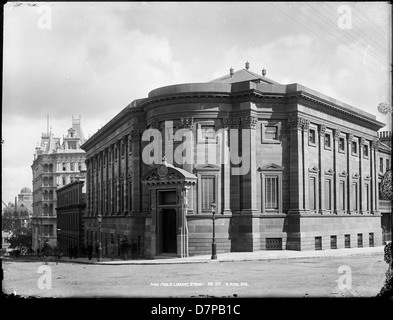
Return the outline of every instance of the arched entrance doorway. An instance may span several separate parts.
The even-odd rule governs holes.
[[[149,214],[146,218],[145,225],[148,231],[146,234],[146,245],[150,253],[150,258],[154,258],[162,255],[178,257],[184,257],[188,256],[188,237],[186,216],[189,190],[196,185],[197,177],[187,171],[164,162],[146,173],[142,178],[142,183],[148,185],[150,209]]]

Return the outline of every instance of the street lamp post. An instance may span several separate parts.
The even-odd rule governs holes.
[[[59,228],[57,228],[57,244],[59,253],[61,250],[62,252],[61,243],[63,241],[59,240],[61,239],[61,229]]]
[[[98,255],[99,253],[97,261],[100,262],[102,259],[102,254],[101,237],[101,229],[102,215],[100,214],[97,215],[97,219],[99,226],[99,243],[98,252],[99,250]]]
[[[213,229],[212,247],[212,252],[211,259],[217,259],[216,249],[215,236],[215,211],[216,205],[213,201],[211,204],[212,217]]]

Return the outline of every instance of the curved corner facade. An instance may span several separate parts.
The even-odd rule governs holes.
[[[145,99],[135,100],[86,142],[82,147],[86,152],[87,178],[87,204],[85,220],[85,238],[87,242],[101,241],[104,255],[109,255],[110,244],[128,243],[128,255],[150,258],[166,255],[181,257],[211,253],[213,227],[212,210],[215,214],[215,239],[218,253],[263,250],[309,250],[382,245],[382,233],[378,186],[382,176],[378,166],[380,144],[377,132],[383,125],[374,116],[335,100],[297,84],[285,85],[264,81],[262,77],[236,82],[218,82],[183,84],[154,89]],[[97,220],[98,213],[104,216],[99,227]],[[188,160],[179,162],[176,152]]]

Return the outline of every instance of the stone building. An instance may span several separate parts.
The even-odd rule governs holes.
[[[80,147],[85,141],[82,129],[80,123],[80,119],[72,118],[72,126],[67,132],[63,139],[55,137],[52,132],[43,133],[41,137],[41,144],[36,149],[32,166],[33,180],[33,212],[32,225],[33,249],[36,250],[43,247],[45,239],[47,238],[53,246],[56,242],[56,233],[57,227],[55,210],[57,205],[56,190],[60,187],[74,181],[76,177],[80,175],[80,171],[86,169],[85,160],[85,152]]]
[[[14,203],[10,201],[7,206],[3,201],[4,208],[2,214],[2,230],[11,231],[21,227],[29,227],[30,225],[32,214],[33,213],[32,206],[33,199],[32,195],[32,191],[28,187],[24,187],[15,199]]]
[[[378,162],[377,166],[378,176],[379,204],[380,204],[379,208],[381,213],[381,217],[383,241],[385,243],[388,241],[392,241],[392,207],[391,207],[393,198],[391,192],[390,195],[383,191],[383,184],[387,183],[391,185],[391,151],[392,153],[391,144],[391,140],[392,138],[391,131],[379,131],[378,134],[380,140],[380,144],[378,148],[378,155],[377,153]]]
[[[250,71],[248,62],[244,70],[231,71],[222,77],[207,83],[196,83],[173,85],[152,90],[146,98],[134,100],[86,142],[82,147],[86,152],[87,176],[87,205],[85,221],[85,239],[95,242],[98,236],[97,214],[102,214],[102,238],[128,242],[142,257],[151,258],[168,255],[181,257],[211,253],[212,233],[212,210],[215,210],[215,235],[218,253],[277,249],[298,250],[314,250],[336,248],[378,246],[382,244],[381,216],[378,198],[378,149],[380,145],[377,133],[384,125],[375,116],[296,83],[283,85],[267,78],[265,69],[260,75]],[[185,142],[192,143],[192,147],[187,149]]]
[[[80,255],[85,253],[84,237],[83,218],[86,205],[85,200],[86,189],[85,186],[85,180],[84,175],[74,181],[56,190],[57,198],[57,206],[56,210],[57,216],[57,236],[58,244],[65,255],[69,254],[70,249],[76,249],[77,254]]]

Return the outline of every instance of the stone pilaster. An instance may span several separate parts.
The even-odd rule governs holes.
[[[380,142],[378,138],[377,138],[372,141],[370,157],[371,156],[372,159],[371,172],[372,196],[372,200],[371,213],[374,214],[378,214],[379,210],[379,205],[378,201],[379,199],[378,192],[379,194],[378,185],[378,173],[377,168],[378,164],[377,157],[377,153],[379,145]]]
[[[317,210],[319,209],[319,213],[323,214],[324,210],[326,209],[325,206],[325,194],[324,190],[325,186],[323,172],[324,172],[322,162],[322,151],[324,148],[324,142],[326,130],[326,126],[324,125],[319,125],[319,130],[318,157],[318,166],[320,169],[318,173],[319,187],[318,189],[319,207]]]
[[[350,163],[351,156],[352,150],[352,146],[353,134],[348,134],[347,139],[347,175],[348,173],[347,180],[347,213],[352,214],[354,209],[353,206],[351,199],[352,200],[352,189],[352,169]]]
[[[290,190],[289,213],[298,213],[305,210],[304,203],[304,177],[305,173],[304,166],[304,154],[303,150],[305,146],[303,138],[303,127],[306,126],[308,127],[309,123],[307,119],[301,118],[296,115],[289,118],[287,124],[290,131],[290,148],[289,152],[290,156],[290,166],[289,170],[290,178]]]
[[[243,180],[242,201],[242,212],[247,212],[252,213],[257,211],[257,206],[256,181],[257,177],[256,164],[256,133],[257,117],[252,115],[248,115],[242,118],[240,123],[241,127],[242,151],[242,167],[249,160],[249,171],[244,173],[242,176]],[[245,155],[249,157],[249,159],[245,159]],[[247,152],[243,149],[243,148],[247,148]]]

